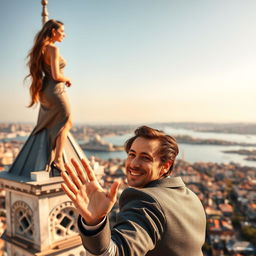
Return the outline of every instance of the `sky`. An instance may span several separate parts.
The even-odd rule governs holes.
[[[72,79],[72,87],[67,89],[74,123],[103,124],[125,124],[163,122],[256,122],[255,110],[256,106],[256,0],[107,0],[48,0],[48,17],[64,21],[67,36],[62,43],[57,43],[61,54],[67,62],[64,74]],[[26,64],[26,56],[33,43],[34,36],[41,28],[41,15],[42,9],[41,0],[0,0],[0,36],[1,55],[0,62],[0,122],[37,122],[38,108],[27,108],[29,101],[28,83],[23,81],[28,71]]]

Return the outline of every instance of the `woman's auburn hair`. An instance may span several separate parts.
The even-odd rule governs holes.
[[[52,32],[53,29],[57,30],[63,24],[62,22],[57,20],[51,19],[44,24],[42,28],[36,35],[34,39],[34,44],[27,56],[28,60],[27,65],[29,69],[29,74],[24,78],[26,79],[30,77],[31,79],[31,84],[29,89],[31,98],[31,101],[28,107],[32,107],[35,104],[39,102],[39,94],[42,89],[43,83],[43,66],[42,68],[43,62],[43,54],[45,47],[50,41],[51,40],[53,35]]]

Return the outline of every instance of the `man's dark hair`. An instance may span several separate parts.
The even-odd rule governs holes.
[[[135,135],[129,139],[125,142],[125,151],[128,153],[134,141],[139,137],[140,137],[151,140],[159,140],[160,142],[160,147],[157,153],[159,156],[162,164],[163,164],[170,160],[173,162],[165,176],[168,176],[170,173],[172,171],[175,159],[179,152],[178,146],[176,140],[171,136],[166,134],[162,131],[148,127],[149,126],[141,126],[134,131]]]

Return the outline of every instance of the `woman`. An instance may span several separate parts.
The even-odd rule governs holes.
[[[45,23],[42,29],[38,33],[35,38],[34,45],[28,55],[29,76],[26,76],[31,78],[31,84],[30,88],[31,102],[29,107],[31,107],[40,101],[40,107],[37,125],[32,134],[35,134],[47,127],[49,138],[49,145],[52,152],[55,149],[50,155],[51,167],[59,171],[64,170],[63,151],[68,131],[69,131],[72,125],[70,115],[70,106],[65,91],[65,85],[69,87],[71,83],[70,79],[63,74],[63,69],[65,66],[65,61],[59,54],[59,50],[55,43],[56,42],[62,42],[65,36],[64,28],[64,24],[59,21],[51,19]]]
[[[58,176],[64,168],[64,155],[63,153],[68,133],[72,126],[70,114],[70,107],[67,96],[65,92],[65,84],[67,87],[71,86],[71,80],[63,74],[63,69],[65,65],[64,59],[60,56],[58,47],[55,44],[55,42],[62,42],[65,36],[63,23],[52,19],[47,21],[35,37],[34,44],[28,55],[28,61],[29,73],[27,77],[31,78],[30,93],[31,97],[30,108],[40,102],[40,109],[37,124],[9,171],[11,173],[21,176],[30,178],[30,172],[42,170],[47,170],[51,172],[51,176]]]

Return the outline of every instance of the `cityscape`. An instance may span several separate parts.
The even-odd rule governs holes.
[[[253,167],[255,159],[255,150],[244,149],[250,156],[254,156],[248,160],[253,164],[247,166],[234,162],[225,163],[217,162],[208,162],[200,161],[192,162],[186,161],[186,158],[182,157],[177,160],[172,176],[181,176],[188,187],[197,194],[203,205],[207,216],[207,234],[205,243],[203,249],[205,256],[222,256],[255,255],[256,237],[256,167]],[[124,149],[119,145],[114,145],[104,140],[117,136],[123,136],[127,134],[131,134],[136,127],[135,125],[75,125],[71,132],[84,150],[90,153],[89,159],[99,181],[106,189],[118,178],[122,180],[122,184],[120,192],[127,187],[125,176],[124,161],[124,157],[108,158],[103,159],[98,156],[98,153],[117,151]],[[1,171],[7,170],[13,162],[33,128],[33,124],[23,123],[1,123],[0,128],[0,165]],[[170,127],[178,129],[213,131],[213,128],[203,124],[173,123],[168,124],[150,124],[156,127]],[[215,139],[217,140],[207,139],[201,140],[188,136],[181,136],[177,135],[178,142],[182,144],[187,143],[193,145],[202,146],[209,143],[214,145],[225,144],[223,140]],[[5,192],[3,188],[1,191],[0,210],[1,216],[0,220],[1,234],[3,234],[6,227]],[[239,124],[239,134],[248,133],[243,130],[250,130],[250,135],[254,136],[256,132],[251,124],[251,129],[248,129],[248,124],[243,126]],[[113,224],[115,216],[118,207],[113,207],[110,218]],[[239,142],[240,147],[251,147],[255,141],[250,143],[246,142]],[[1,255],[5,255],[5,243],[1,239]],[[233,123],[234,130],[228,133],[238,133]],[[227,126],[223,126],[221,132],[227,131]],[[220,132],[220,126],[217,131]]]
[[[208,1],[145,0],[115,1],[64,0],[60,1],[45,0],[39,1],[2,0],[0,4],[2,12],[0,25],[2,51],[0,75],[1,90],[0,101],[0,256],[87,256],[78,231],[78,217],[73,204],[62,188],[63,180],[58,170],[53,168],[56,159],[52,159],[58,149],[57,145],[49,148],[50,139],[48,125],[34,136],[30,136],[35,127],[37,107],[28,109],[30,80],[23,79],[29,74],[29,58],[25,58],[33,47],[33,38],[49,20],[55,20],[61,28],[62,37],[50,37],[48,43],[55,43],[60,50],[60,59],[65,59],[65,75],[67,98],[66,104],[70,101],[73,126],[65,141],[65,147],[61,156],[65,162],[84,157],[89,163],[102,187],[108,190],[115,180],[121,180],[118,198],[128,186],[126,178],[124,143],[141,124],[161,130],[175,138],[180,148],[171,176],[181,176],[187,187],[196,194],[202,203],[207,219],[205,242],[202,249],[204,256],[256,256],[256,124],[253,110],[256,106],[255,67],[256,53],[255,49],[256,35],[253,31],[256,25],[255,12],[256,0]],[[110,226],[114,225],[119,208],[118,200],[109,214]],[[40,120],[52,119],[48,113]],[[65,115],[64,110],[57,113]],[[41,48],[43,54],[48,52]],[[52,70],[48,73],[53,77]]]

